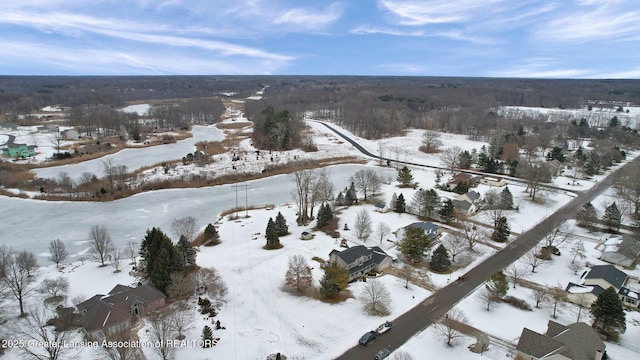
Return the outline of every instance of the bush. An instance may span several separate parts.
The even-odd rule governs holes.
[[[526,301],[516,298],[512,296],[507,296],[502,299],[502,302],[504,302],[513,306],[519,309],[528,311],[532,311],[531,307]]]

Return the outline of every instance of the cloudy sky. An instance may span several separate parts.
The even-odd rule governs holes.
[[[0,75],[163,75],[188,74],[383,75],[473,76],[567,78],[640,78],[640,3],[636,0],[346,0],[339,1],[307,0],[3,0],[0,12]]]

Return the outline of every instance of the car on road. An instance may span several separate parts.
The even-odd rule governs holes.
[[[386,358],[390,355],[390,351],[389,350],[385,348],[378,351],[375,355],[375,360],[381,360]]]
[[[374,331],[370,331],[366,333],[360,338],[359,343],[360,345],[365,346],[367,345],[374,340],[378,336],[378,332]]]

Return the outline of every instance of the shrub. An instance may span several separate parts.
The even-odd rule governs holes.
[[[526,301],[516,298],[512,296],[507,296],[502,299],[502,301],[515,307],[519,309],[528,311],[532,311],[531,307]]]

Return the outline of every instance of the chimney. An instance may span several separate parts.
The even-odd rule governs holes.
[[[595,360],[602,360],[603,356],[604,353],[602,349],[597,349],[596,353]]]

